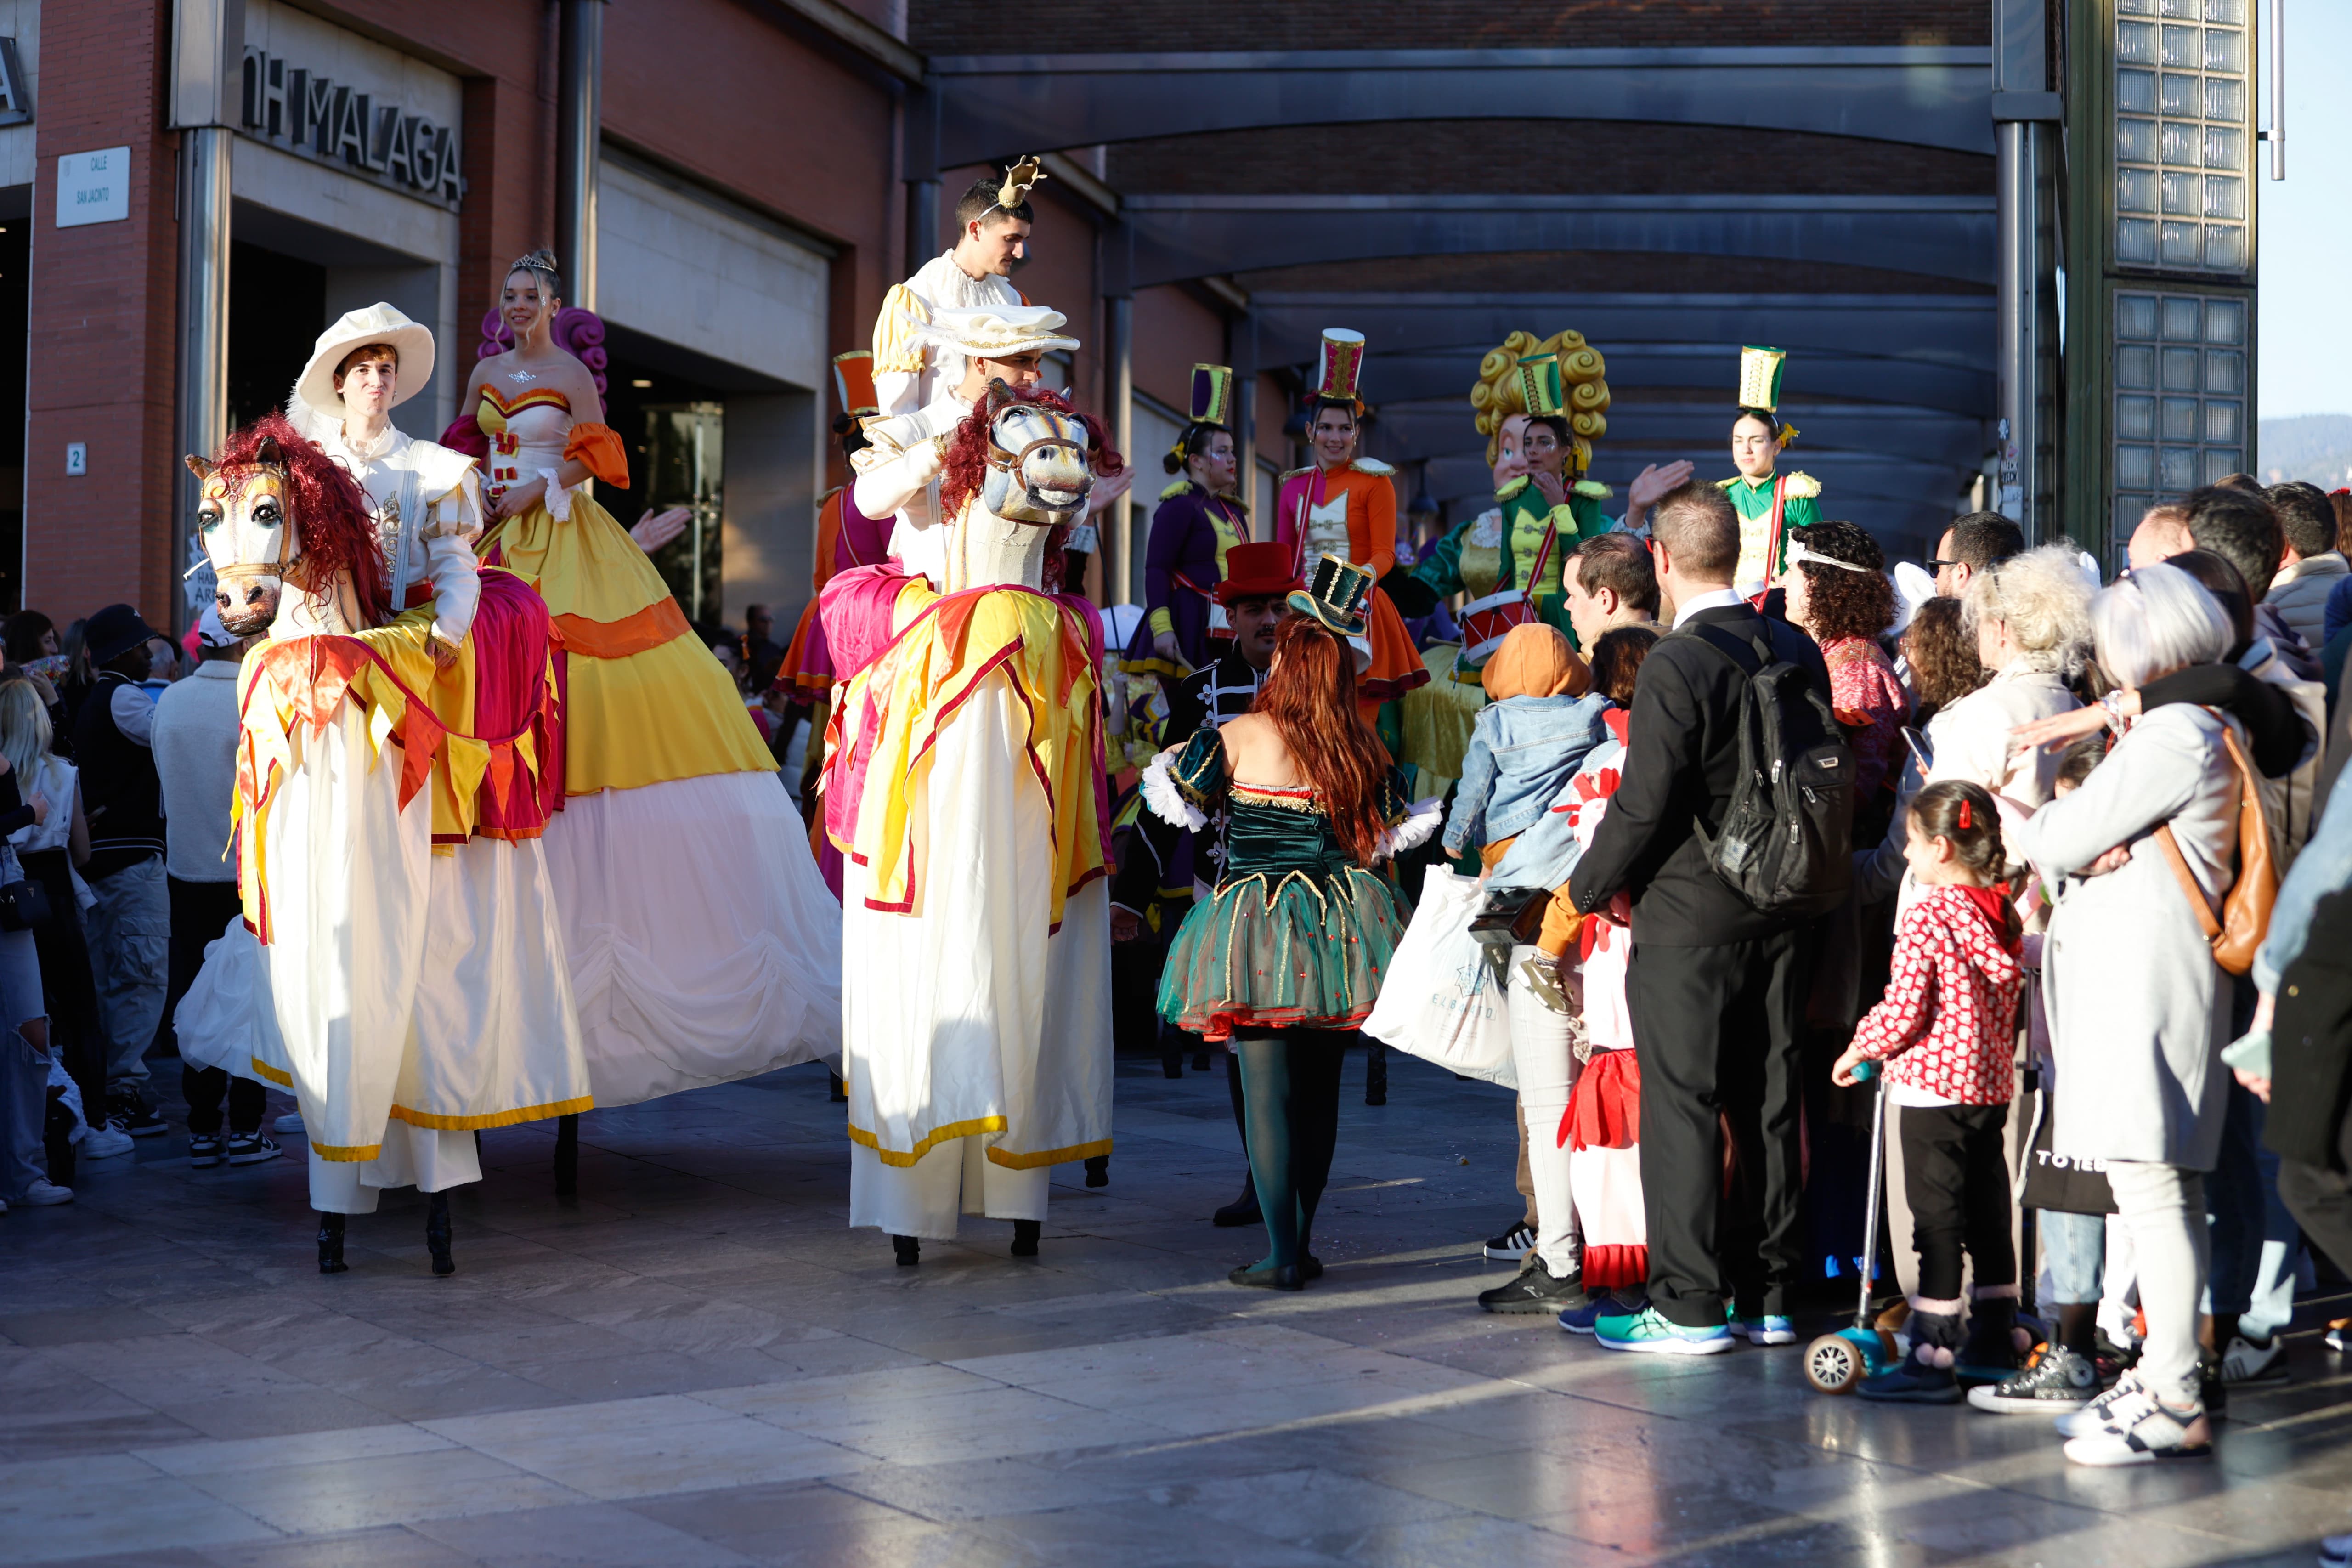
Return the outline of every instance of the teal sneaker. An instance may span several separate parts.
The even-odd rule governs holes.
[[[1785,1316],[1767,1314],[1759,1316],[1738,1318],[1730,1324],[1731,1332],[1744,1336],[1752,1344],[1759,1347],[1794,1344],[1797,1338],[1791,1320]]]
[[[1604,1349],[1655,1354],[1701,1355],[1718,1353],[1734,1349],[1736,1343],[1726,1325],[1718,1324],[1705,1328],[1688,1328],[1674,1323],[1651,1305],[1627,1316],[1601,1316],[1594,1325],[1595,1339]]]

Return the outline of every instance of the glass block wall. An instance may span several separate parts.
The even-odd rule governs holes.
[[[2115,261],[2119,267],[2239,275],[2249,268],[2251,202],[2248,186],[2253,145],[2252,36],[2247,23],[2248,0],[2115,0]]]
[[[2250,383],[2248,347],[2250,301],[2242,294],[2195,293],[2118,285],[2113,294],[2113,444],[2114,539],[2126,540],[2146,509],[2161,497],[2176,497],[2249,467]]]

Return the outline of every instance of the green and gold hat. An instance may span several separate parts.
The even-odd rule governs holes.
[[[1233,370],[1228,366],[1195,363],[1192,372],[1189,417],[1191,421],[1230,426],[1233,405]]]
[[[1291,609],[1313,618],[1342,639],[1361,635],[1367,626],[1369,599],[1375,584],[1370,570],[1326,552],[1319,558],[1307,588],[1289,593],[1286,602]]]
[[[1518,359],[1516,363],[1515,372],[1525,413],[1532,417],[1559,416],[1566,413],[1566,396],[1561,365],[1556,354],[1548,353]]]
[[[1776,412],[1780,395],[1786,353],[1775,348],[1749,345],[1741,349],[1738,399],[1738,407]]]

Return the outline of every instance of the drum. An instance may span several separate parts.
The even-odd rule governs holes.
[[[1496,593],[1468,603],[1456,616],[1464,638],[1462,663],[1475,666],[1492,654],[1513,627],[1536,622],[1538,618],[1532,604],[1515,587]]]

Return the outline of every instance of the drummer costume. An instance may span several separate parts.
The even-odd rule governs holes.
[[[1145,563],[1146,619],[1129,652],[1129,670],[1171,678],[1206,666],[1213,658],[1213,640],[1224,640],[1224,619],[1213,591],[1224,575],[1229,550],[1251,537],[1246,513],[1238,496],[1212,495],[1181,473],[1162,492],[1151,522]],[[1226,366],[1198,364],[1192,366],[1189,421],[1230,432],[1234,373]],[[1170,668],[1158,655],[1152,641],[1162,633],[1175,636],[1185,668]],[[1180,447],[1175,454],[1181,461],[1193,454]]]
[[[1370,646],[1370,664],[1359,676],[1358,694],[1367,712],[1430,680],[1393,602],[1375,584],[1396,565],[1396,500],[1390,465],[1360,456],[1343,468],[1327,470],[1317,464],[1285,473],[1277,504],[1276,539],[1289,551],[1295,570],[1303,576],[1308,564],[1328,554],[1363,568],[1373,580],[1360,635]],[[1360,423],[1365,409],[1357,394],[1364,353],[1363,334],[1344,329],[1327,329],[1322,335],[1320,377],[1308,405],[1324,398],[1355,405]]]
[[[1735,587],[1744,596],[1754,597],[1776,584],[1786,573],[1790,531],[1810,526],[1820,519],[1820,482],[1801,472],[1769,474],[1757,480],[1738,474],[1718,482],[1740,516],[1740,553],[1734,575]],[[1786,356],[1782,350],[1748,345],[1742,349],[1738,403],[1743,415],[1749,410],[1777,415]],[[1780,426],[1782,443],[1792,442],[1799,434],[1793,426]]]

